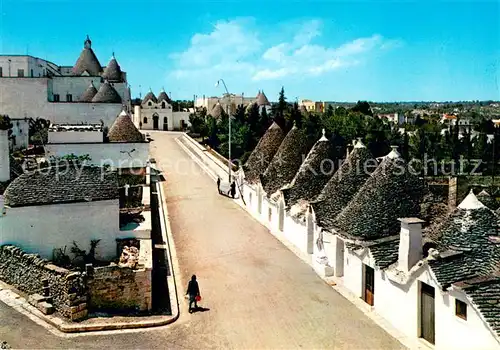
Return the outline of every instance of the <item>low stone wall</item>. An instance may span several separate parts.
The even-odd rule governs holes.
[[[88,271],[89,306],[91,310],[96,310],[111,311],[115,310],[124,311],[141,311],[145,312],[151,310],[151,293],[152,271],[152,244],[150,239],[141,239],[139,242],[139,263],[136,269],[114,265],[94,268]]]
[[[0,246],[0,279],[24,292],[28,294],[37,294],[44,295],[44,291],[52,298],[52,304],[56,310],[63,316],[73,320],[84,319],[87,315],[87,296],[85,275],[79,272],[73,272],[56,266],[41,258],[35,254],[27,254],[17,247],[9,245]],[[48,281],[48,292],[44,290],[43,281]]]

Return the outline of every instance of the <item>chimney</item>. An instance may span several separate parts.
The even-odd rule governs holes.
[[[10,162],[9,155],[10,153],[8,135],[8,130],[0,130],[0,182],[10,181]]]
[[[407,272],[419,261],[422,259],[422,224],[424,221],[417,218],[402,218],[398,219],[401,223],[400,238],[398,260],[398,269],[402,271]]]
[[[352,143],[347,145],[346,150],[346,158],[348,157],[354,148],[354,144],[355,145],[357,141],[355,140],[353,140]]]

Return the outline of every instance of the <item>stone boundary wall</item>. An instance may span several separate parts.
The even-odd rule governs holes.
[[[114,265],[93,268],[87,270],[88,278],[89,306],[90,310],[106,310],[139,311],[146,312],[152,309],[151,291],[152,277],[152,243],[150,239],[139,239],[139,262],[136,269]]]
[[[24,292],[28,294],[37,294],[44,295],[43,281],[48,280],[48,294],[53,299],[51,303],[54,307],[61,315],[74,321],[82,319],[87,316],[87,296],[85,275],[79,272],[73,272],[56,266],[41,258],[35,254],[30,254],[23,252],[20,248],[9,245],[0,246],[0,279]]]

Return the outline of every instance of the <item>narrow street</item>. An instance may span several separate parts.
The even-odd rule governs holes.
[[[14,348],[176,348],[292,349],[403,349],[402,345],[319,278],[310,267],[294,255],[240,207],[226,197],[218,195],[216,185],[184,152],[174,140],[181,135],[176,133],[150,132],[154,141],[151,145],[152,156],[163,170],[164,186],[172,231],[174,236],[181,276],[176,276],[181,307],[181,317],[174,324],[157,329],[121,334],[59,338],[23,316],[0,303],[0,341],[5,340]],[[207,311],[188,314],[183,294],[192,273],[198,276],[202,298],[200,304]]]

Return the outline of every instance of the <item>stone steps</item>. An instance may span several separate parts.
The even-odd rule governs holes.
[[[29,304],[35,307],[44,314],[47,315],[53,314],[55,310],[53,305],[52,304],[52,297],[48,297],[37,294],[33,294],[29,296],[28,300]]]

